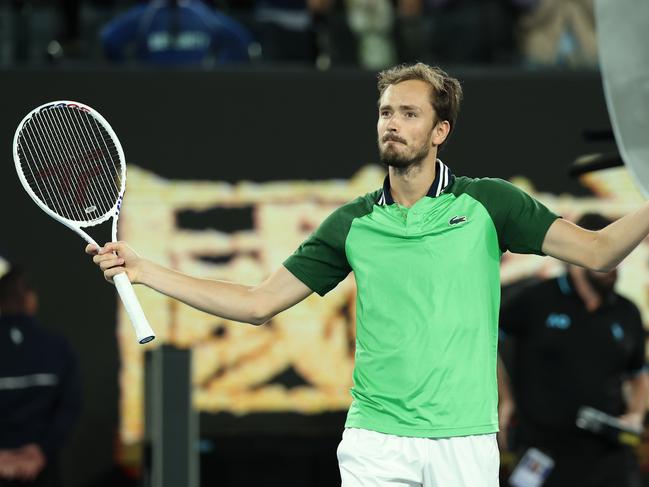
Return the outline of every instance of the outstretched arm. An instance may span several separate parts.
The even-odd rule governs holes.
[[[582,266],[592,270],[605,272],[614,269],[649,233],[649,203],[645,203],[641,208],[612,223],[600,231],[589,231],[562,219],[557,219],[550,227],[543,242],[542,251],[547,254],[566,262]]]
[[[122,272],[126,272],[131,282],[143,284],[166,295],[179,300],[195,308],[223,318],[259,325],[264,323],[280,312],[298,303],[311,294],[313,291],[282,266],[263,282],[255,287],[223,281],[196,278],[167,268],[142,258],[124,242],[108,243],[99,249],[91,244],[86,247],[86,252],[93,256],[93,260],[102,270],[106,279],[112,281],[113,276]]]

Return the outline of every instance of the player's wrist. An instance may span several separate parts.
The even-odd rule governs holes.
[[[133,283],[136,284],[141,284],[146,286],[151,287],[151,283],[155,281],[154,277],[157,265],[153,262],[147,259],[139,257],[137,265]]]
[[[146,285],[146,276],[148,271],[147,268],[147,260],[142,258],[138,258],[137,263],[134,267],[133,271],[133,275],[131,279],[132,284],[141,284]]]

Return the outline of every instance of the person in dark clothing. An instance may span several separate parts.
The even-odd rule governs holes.
[[[242,25],[233,19],[213,9],[200,0],[154,0],[148,4],[136,5],[108,23],[101,32],[101,41],[106,56],[110,61],[123,62],[128,46],[134,45],[137,59],[144,63],[152,65],[177,65],[191,66],[212,64],[246,63],[250,61],[250,48],[254,41],[251,33]]]
[[[38,298],[26,275],[20,270],[13,269],[0,278],[0,487],[26,486],[43,487],[57,487],[62,486],[59,467],[59,454],[66,438],[79,416],[81,399],[79,379],[75,355],[64,338],[39,326],[35,319],[38,307]]]
[[[321,52],[327,48],[332,39],[324,39],[329,37],[328,31],[331,15],[336,9],[334,0],[255,0],[253,11],[253,18],[255,22],[255,33],[261,44],[263,60],[274,62],[313,63]]]
[[[554,467],[543,485],[547,487],[574,485],[586,487],[629,487],[639,485],[638,467],[630,447],[578,428],[576,422],[579,407],[589,406],[621,420],[631,427],[642,429],[649,390],[649,380],[645,365],[645,333],[640,313],[633,303],[615,292],[616,272],[598,273],[571,264],[565,273],[557,278],[525,285],[505,301],[501,309],[500,325],[505,347],[511,346],[511,353],[505,355],[505,362],[510,373],[515,408],[505,400],[500,406],[501,431],[507,429],[511,413],[515,409],[518,420],[513,448],[520,453],[534,447],[554,459]],[[611,222],[597,214],[586,214],[578,221],[578,225],[591,230],[600,230]],[[624,384],[629,388],[627,398],[623,393]]]

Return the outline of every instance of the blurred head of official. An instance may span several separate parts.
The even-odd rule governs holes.
[[[5,315],[21,315],[34,316],[38,310],[38,297],[36,292],[32,286],[26,273],[19,269],[13,268],[0,278],[0,314]]]

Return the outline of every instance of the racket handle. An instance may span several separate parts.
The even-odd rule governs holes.
[[[144,344],[151,341],[155,338],[155,334],[153,330],[150,326],[146,317],[136,296],[131,283],[128,278],[126,273],[122,273],[113,277],[113,281],[115,285],[136,333],[137,339],[140,344]]]

